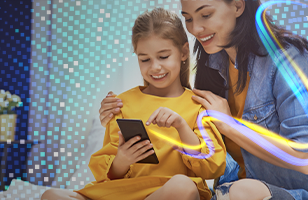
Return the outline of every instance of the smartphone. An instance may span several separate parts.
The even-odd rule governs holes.
[[[120,129],[125,140],[125,142],[129,140],[134,137],[139,135],[141,138],[137,143],[145,140],[149,140],[150,142],[150,139],[143,124],[142,120],[134,119],[118,119],[116,120]],[[141,163],[158,164],[159,162],[156,154],[155,151],[154,152],[154,153],[147,157],[137,162],[137,163]],[[150,149],[145,152],[145,153],[151,150],[154,150],[153,148]]]

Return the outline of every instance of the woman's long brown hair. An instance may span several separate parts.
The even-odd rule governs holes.
[[[261,4],[260,0],[245,0],[245,9],[242,15],[237,18],[235,28],[231,34],[231,39],[230,43],[222,47],[226,48],[233,47],[237,48],[237,55],[236,60],[239,73],[236,91],[238,94],[244,89],[247,81],[247,75],[249,60],[249,56],[267,56],[266,51],[258,34],[255,22],[255,17],[257,10]],[[209,66],[209,55],[205,52],[201,43],[197,39],[193,50],[196,55],[196,65],[194,69],[196,69],[195,88],[205,90],[209,90],[218,95],[224,97],[225,92],[228,88],[224,86],[224,81],[217,70],[211,69]],[[270,16],[266,14],[266,19],[273,33],[284,48],[287,48],[290,44],[295,46],[302,54],[306,48],[308,51],[308,41],[300,36],[295,35],[281,27],[274,24]],[[225,3],[230,3],[235,0],[224,0]]]

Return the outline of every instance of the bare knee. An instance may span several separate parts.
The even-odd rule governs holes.
[[[271,196],[270,192],[266,185],[260,181],[252,179],[241,179],[243,180],[236,181],[230,188],[229,192],[229,196],[230,200],[245,200],[249,199],[254,200],[265,199],[263,198]]]
[[[193,181],[191,179],[184,175],[179,174],[172,177],[165,185],[164,189],[164,193],[165,193],[167,198],[165,199],[200,199],[199,194],[197,187]]]
[[[42,195],[41,200],[73,200],[71,199],[80,200],[86,200],[86,198],[79,194],[75,192],[69,190],[59,189],[54,188],[52,189],[46,190]]]
[[[41,200],[50,200],[55,199],[58,194],[59,194],[59,190],[57,189],[50,189],[46,190],[43,194],[42,193]]]

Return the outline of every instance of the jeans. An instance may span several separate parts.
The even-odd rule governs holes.
[[[308,200],[308,191],[304,189],[286,189],[278,186],[280,186],[284,184],[280,182],[279,183],[279,179],[271,179],[271,180],[270,184],[265,181],[259,180],[261,181],[268,187],[273,197],[269,200],[284,199],[288,200],[293,198],[295,200]],[[226,167],[224,175],[222,175],[217,183],[218,184],[213,187],[216,189],[216,193],[219,192],[221,196],[225,196],[224,195],[229,193],[229,190],[232,184],[232,182],[239,180],[238,177],[239,166],[227,152],[226,161]],[[264,174],[267,167],[263,167],[265,168],[259,169],[260,173]],[[246,171],[247,178],[253,178],[250,173]],[[219,200],[215,194],[211,200]],[[267,174],[268,178],[271,175]],[[290,182],[291,182],[295,180],[290,180]],[[306,176],[304,175],[303,179]],[[305,186],[304,184],[303,187]]]

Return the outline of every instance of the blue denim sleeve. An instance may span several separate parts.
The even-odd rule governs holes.
[[[306,113],[308,109],[308,95],[307,89],[303,84],[295,89],[291,86],[294,81],[300,81],[299,77],[292,68],[292,65],[286,60],[287,65],[286,66],[293,70],[292,74],[296,77],[292,80],[285,78],[283,70],[279,69],[282,65],[276,67],[274,77],[273,89],[273,93],[276,99],[276,107],[277,113],[279,117],[280,123],[280,135],[287,138],[299,143],[308,143],[308,113]],[[307,81],[308,69],[308,53],[306,50],[302,55],[298,49],[293,46],[291,46],[285,51],[301,70],[303,75],[305,75]],[[308,152],[308,148],[293,148],[296,150],[303,152]],[[284,59],[284,53],[280,52],[280,58]],[[287,74],[291,74],[290,72]]]

